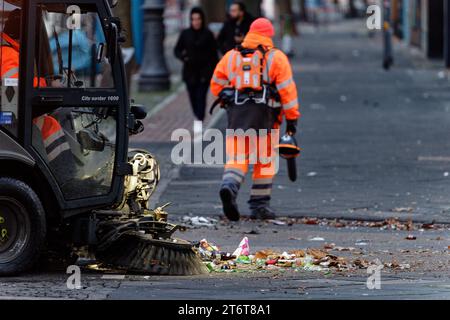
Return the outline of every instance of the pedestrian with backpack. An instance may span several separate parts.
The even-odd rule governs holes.
[[[297,123],[300,116],[297,89],[290,64],[288,58],[282,51],[275,48],[272,39],[275,34],[273,25],[268,19],[260,18],[253,22],[241,46],[226,53],[217,66],[211,81],[211,90],[214,95],[220,97],[223,101],[222,105],[226,107],[228,118],[228,129],[236,130],[240,129],[245,130],[253,129],[258,131],[256,152],[258,156],[253,168],[253,183],[249,203],[252,219],[262,220],[275,218],[276,214],[270,207],[273,181],[276,174],[276,167],[273,162],[274,156],[274,144],[279,143],[272,138],[272,129],[279,129],[284,117],[287,121],[287,131],[292,135],[296,133]],[[226,142],[227,160],[220,193],[225,215],[232,221],[238,221],[240,217],[240,212],[236,203],[236,199],[241,186],[248,171],[252,154],[251,143],[245,143],[243,148],[239,147],[237,135],[227,135]]]

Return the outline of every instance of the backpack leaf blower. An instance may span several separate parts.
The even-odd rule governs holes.
[[[289,179],[293,182],[297,182],[297,164],[296,159],[300,156],[301,150],[295,138],[293,133],[287,133],[280,139],[280,143],[276,147],[280,156],[282,158],[287,160],[288,172]]]

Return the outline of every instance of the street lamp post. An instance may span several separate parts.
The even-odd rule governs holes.
[[[165,4],[165,0],[146,0],[142,8],[144,15],[144,53],[139,84],[139,89],[141,92],[154,91],[159,91],[168,90],[170,87],[170,75],[165,58],[164,42],[165,34],[165,29],[163,19]]]
[[[391,0],[384,0],[384,27],[383,25],[384,33],[384,46],[383,69],[389,70],[393,63],[393,56],[392,39],[393,33],[391,25]]]

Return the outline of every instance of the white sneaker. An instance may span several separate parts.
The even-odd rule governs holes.
[[[203,122],[198,120],[195,120],[193,125],[194,141],[197,142],[202,140],[203,136]]]

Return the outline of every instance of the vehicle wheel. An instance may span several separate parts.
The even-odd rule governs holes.
[[[44,209],[36,193],[26,184],[18,180],[7,178],[0,178],[0,276],[8,276],[17,274],[28,270],[32,267],[39,257],[45,242],[46,232],[46,222]]]

